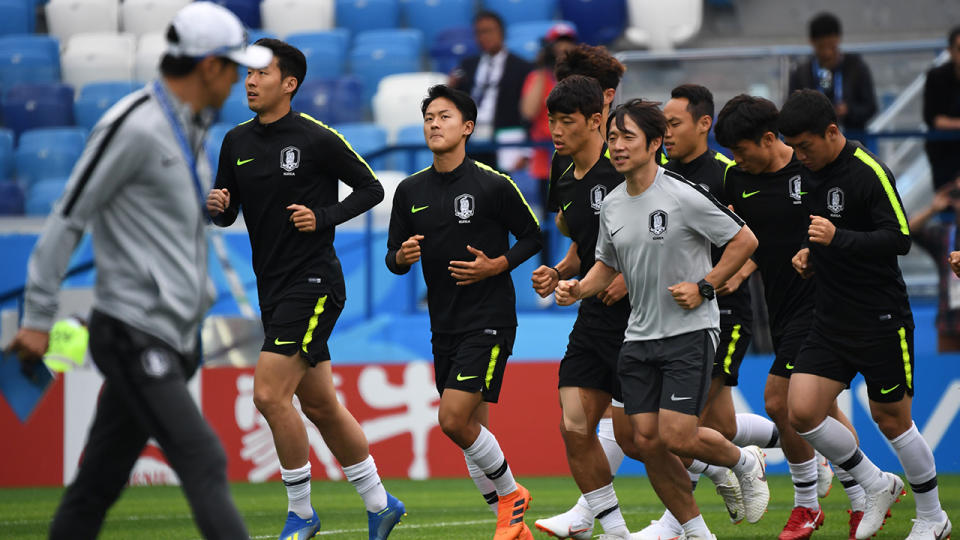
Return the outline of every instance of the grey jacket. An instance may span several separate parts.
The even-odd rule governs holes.
[[[59,288],[71,257],[87,225],[91,223],[96,275],[94,308],[158,338],[185,354],[195,349],[199,325],[216,294],[207,274],[206,218],[202,202],[211,186],[210,167],[202,152],[202,139],[210,120],[198,120],[190,108],[166,92],[196,155],[202,189],[199,195],[183,152],[150,84],[124,98],[105,113],[91,133],[85,149],[74,168],[66,188],[49,217],[29,261],[23,327],[49,331],[57,310]]]

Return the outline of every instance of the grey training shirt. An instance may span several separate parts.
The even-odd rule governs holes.
[[[631,304],[631,313],[624,341],[643,341],[673,336],[701,329],[719,328],[719,310],[716,301],[705,301],[694,310],[686,310],[677,305],[668,288],[681,282],[698,282],[712,270],[710,245],[723,246],[744,226],[739,217],[718,202],[705,189],[659,166],[653,184],[638,196],[628,196],[625,182],[616,187],[603,201],[596,252],[597,260],[622,273],[625,279]]]

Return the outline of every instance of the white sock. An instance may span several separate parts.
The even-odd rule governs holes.
[[[936,469],[934,457],[930,448],[917,429],[914,423],[909,429],[894,439],[890,441],[900,461],[907,479],[914,494],[917,517],[923,519],[937,520],[941,519],[942,513],[941,505],[939,500]]]
[[[779,432],[775,425],[771,420],[759,415],[747,413],[736,414],[737,431],[731,442],[735,445],[740,447],[755,445],[761,448],[772,448],[780,446],[779,436]]]
[[[470,458],[464,455],[470,477],[474,482],[477,488],[492,511],[496,515],[498,507],[498,497],[496,489],[493,483],[476,464],[472,462]],[[589,515],[589,509],[586,514]]]
[[[313,511],[310,498],[311,484],[311,465],[309,461],[304,466],[296,469],[283,469],[281,466],[281,477],[287,491],[288,497],[288,512],[293,512],[303,519],[310,519],[313,515]]]
[[[589,504],[583,494],[581,494],[576,503],[568,512],[574,512],[578,514],[586,520],[592,521],[594,518],[594,514],[590,508]]]
[[[595,516],[598,519],[606,534],[615,535],[626,537],[630,534],[626,526],[625,521],[620,510],[616,494],[612,483],[601,488],[584,494],[584,496]]]
[[[368,455],[366,459],[356,464],[343,468],[346,478],[355,488],[365,504],[367,511],[372,512],[378,512],[387,507],[387,495],[380,478],[372,455]]]
[[[659,520],[660,525],[669,528],[671,531],[679,533],[684,531],[683,527],[676,518],[669,510],[665,510],[664,513]]]
[[[599,421],[597,434],[610,468],[611,474],[615,476],[624,459],[625,455],[623,451],[617,442],[614,434],[612,418],[603,418]]]
[[[817,470],[818,465],[817,458],[815,457],[808,461],[800,463],[788,463],[794,487],[794,507],[800,506],[813,509],[819,508],[817,488],[818,471]]]
[[[872,463],[869,459],[860,449],[853,434],[841,423],[828,415],[822,423],[812,430],[799,434],[832,463],[848,471],[867,493],[873,493],[885,488],[887,480],[882,471]]]
[[[699,482],[700,477],[701,473],[688,470],[688,474],[691,484],[691,491],[695,491]]]
[[[499,496],[504,496],[516,491],[517,487],[511,471],[506,461],[503,453],[495,437],[485,427],[481,426],[479,435],[472,445],[464,450],[464,454],[480,468],[493,483]]]
[[[757,459],[752,452],[747,451],[742,448],[739,448],[740,456],[738,463],[733,467],[731,469],[739,479],[745,471],[752,469],[755,465]]]
[[[834,467],[836,477],[841,483],[850,501],[852,511],[864,511],[865,507],[866,494],[863,489],[848,472],[838,467]]]
[[[711,536],[706,524],[702,516],[703,515],[698,515],[682,525],[682,528],[685,534],[689,536],[695,536],[705,538],[710,538]]]

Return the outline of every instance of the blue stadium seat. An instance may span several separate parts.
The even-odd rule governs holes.
[[[219,114],[219,122],[234,125],[244,122],[256,116],[250,109],[247,102],[245,86],[242,81],[234,85],[231,90],[231,93],[221,108]]]
[[[372,123],[353,123],[333,126],[333,128],[343,136],[357,153],[364,157],[373,152],[387,147],[387,132],[381,127]],[[385,157],[381,157],[367,162],[375,170],[382,168],[386,161]]]
[[[556,0],[483,0],[484,9],[492,11],[499,14],[507,26],[520,23],[554,19],[556,8]]]
[[[211,170],[215,177],[218,167],[220,151],[225,134],[235,127],[235,125],[226,123],[215,123],[208,131],[206,140],[204,142],[204,148],[211,166]]]
[[[22,0],[0,0],[0,35],[17,34],[28,34],[34,32],[35,20],[35,5],[31,2],[25,2]]]
[[[316,119],[326,123],[331,123],[333,95],[337,84],[335,79],[314,78],[305,80],[292,102],[293,109],[307,114]]]
[[[330,124],[341,124],[356,123],[363,120],[368,103],[363,100],[364,90],[364,83],[359,77],[351,75],[338,78],[334,87],[330,109]]]
[[[353,34],[371,30],[396,28],[399,24],[400,8],[398,0],[337,0],[335,6],[335,18],[336,26],[350,30]]]
[[[427,149],[422,150],[398,152],[392,157],[394,162],[390,168],[405,171],[409,174],[419,171],[431,165],[433,161],[433,155],[431,151]],[[397,132],[395,144],[399,145],[425,145],[423,125],[414,124],[400,128]]]
[[[67,177],[65,177],[42,180],[31,186],[26,191],[25,210],[25,214],[29,216],[45,216],[50,214],[54,204],[62,194],[67,183]]]
[[[420,71],[420,58],[419,54],[401,47],[387,44],[381,45],[367,45],[355,47],[350,56],[353,73],[360,78],[363,84],[363,103],[364,107],[368,106],[380,80],[387,75]]]
[[[18,135],[25,130],[43,127],[72,126],[74,123],[73,112],[74,90],[70,85],[54,83],[52,84],[20,84],[6,89],[2,102],[4,123]]]
[[[82,88],[74,104],[74,114],[77,125],[91,131],[104,112],[126,95],[139,88],[140,84],[130,81],[114,81],[108,82],[89,83]]]
[[[557,22],[552,20],[541,20],[543,21],[526,22],[514,24],[507,28],[506,43],[507,48],[515,54],[529,61],[534,61],[542,46],[542,40],[547,33]],[[578,30],[575,24],[568,21],[563,21],[572,26],[573,28]]]
[[[16,182],[8,180],[4,181],[0,181],[0,216],[22,215],[24,212],[24,195],[22,190]]]
[[[385,30],[376,30],[366,31],[355,35],[354,40],[354,49],[366,47],[384,47],[394,49],[400,49],[418,54],[423,50],[424,41],[423,34],[420,30],[414,29],[389,29]]]
[[[23,83],[47,83],[60,82],[60,66],[59,43],[56,39],[48,36],[25,34],[0,36],[0,87],[7,88],[13,85]]]
[[[327,78],[334,78],[342,75],[344,71],[349,34],[342,28],[335,31],[291,34],[286,39],[287,43],[301,50],[305,56],[307,61],[306,79]]]
[[[401,4],[407,26],[418,29],[423,33],[428,48],[434,45],[439,34],[452,27],[471,27],[474,10],[474,2],[470,0],[445,0],[441,1],[433,0],[406,0]],[[472,41],[472,30],[468,30],[467,35]]]
[[[212,0],[216,3],[225,7],[234,13],[243,23],[246,28],[261,28],[260,0]]]
[[[27,188],[28,193],[31,185],[39,181],[60,177],[68,177],[84,149],[87,133],[83,128],[75,127],[65,128],[43,128],[26,131],[21,136],[15,152],[16,176],[21,185]]]
[[[0,128],[0,181],[5,180],[12,179],[14,175],[14,155],[13,132],[8,129]]]
[[[627,19],[626,4],[625,0],[560,0],[560,8],[563,19],[571,21],[577,25],[580,41],[594,45],[611,43],[623,32]]]
[[[479,50],[474,39],[471,26],[460,26],[446,29],[438,33],[430,49],[430,55],[434,63],[433,72],[449,73],[457,67],[464,58],[479,54]]]

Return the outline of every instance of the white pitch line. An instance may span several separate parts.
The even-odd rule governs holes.
[[[488,519],[486,520],[475,520],[417,524],[402,524],[397,526],[403,529],[420,529],[445,527],[480,524],[491,523],[492,521]],[[356,529],[339,529],[335,530],[319,531],[316,536],[324,536],[351,533],[364,533],[369,531],[365,528],[362,529],[358,528]],[[252,536],[253,539],[268,539],[275,538],[275,535]]]

